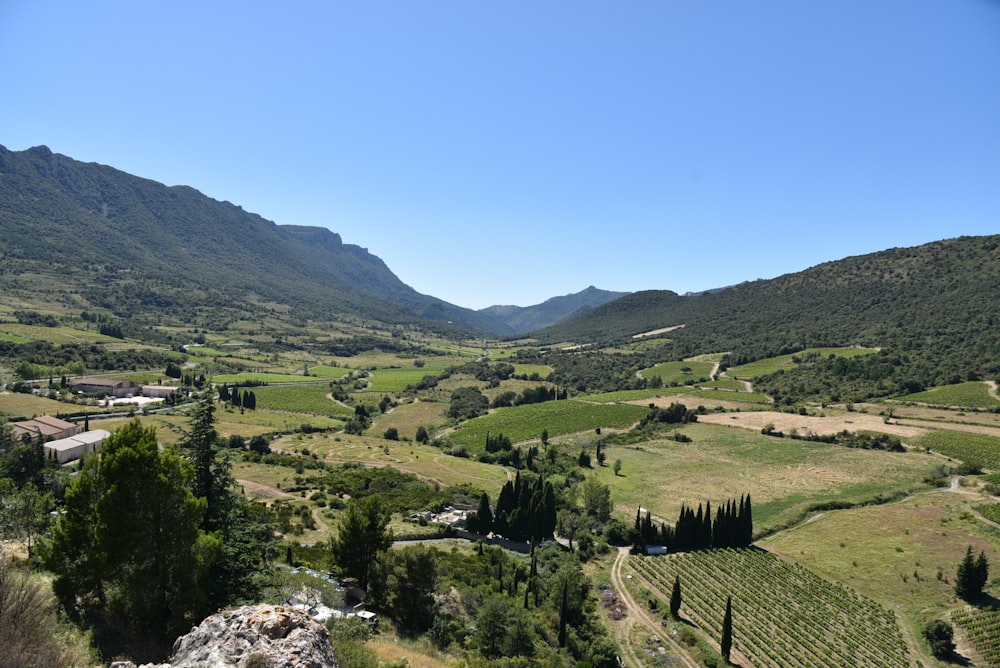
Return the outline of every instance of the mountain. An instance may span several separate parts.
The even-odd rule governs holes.
[[[1000,371],[1000,301],[994,297],[1000,293],[1000,235],[948,239],[910,248],[897,248],[820,264],[807,270],[767,280],[759,280],[689,297],[666,291],[637,292],[594,309],[581,316],[534,333],[541,342],[618,343],[630,341],[635,335],[673,326],[684,326],[666,334],[672,345],[669,354],[678,357],[710,351],[729,351],[732,365],[816,346],[861,346],[881,348],[882,353],[864,364],[895,366],[892,378],[915,388],[973,378],[994,378]],[[863,372],[880,379],[884,371],[869,369]]]
[[[204,318],[244,318],[251,311],[287,313],[300,318],[339,318],[361,322],[377,320],[389,324],[421,323],[443,329],[459,327],[480,332],[510,333],[490,317],[417,292],[399,280],[380,259],[359,246],[344,244],[338,235],[325,228],[278,225],[231,203],[214,200],[187,186],[170,187],[99,164],[79,162],[41,146],[16,153],[0,146],[0,292],[9,296],[49,294],[50,302],[73,308],[107,310],[122,318],[153,320],[171,315],[190,317],[205,311]]]
[[[629,294],[625,292],[604,291],[591,286],[582,291],[574,294],[550,298],[541,304],[526,307],[495,305],[480,310],[479,312],[501,322],[513,334],[522,334],[548,327],[566,319],[581,315],[592,309]]]

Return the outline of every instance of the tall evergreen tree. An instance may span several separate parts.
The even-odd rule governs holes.
[[[679,575],[675,575],[670,601],[670,612],[672,617],[676,619],[679,618],[679,614],[682,601],[681,585]]]
[[[720,646],[722,657],[727,663],[731,662],[730,656],[733,642],[733,624],[732,615],[731,596],[727,596],[726,608],[722,628],[722,632]]]
[[[969,545],[963,559],[960,563],[957,569],[955,585],[955,591],[958,596],[963,599],[968,600],[975,598],[981,593],[981,588],[977,588],[978,576],[976,570],[976,566],[971,544]]]

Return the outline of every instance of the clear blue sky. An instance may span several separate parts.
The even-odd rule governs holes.
[[[1000,0],[672,0],[505,2],[429,1],[273,2],[0,0],[0,144],[17,151],[41,144],[79,160],[102,163],[171,185],[185,184],[281,224],[324,225],[378,256],[408,285],[461,306],[528,305],[583,289],[694,291],[797,271],[827,260],[950,237],[1000,233]]]

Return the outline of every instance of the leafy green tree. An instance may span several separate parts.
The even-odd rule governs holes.
[[[497,595],[486,600],[481,607],[477,616],[475,637],[480,651],[486,658],[496,658],[502,656],[504,652],[504,640],[509,624],[511,613],[511,604],[504,598]]]
[[[415,436],[415,440],[419,443],[425,444],[429,443],[430,439],[430,435],[425,427],[421,425],[417,429]]]
[[[732,615],[731,596],[727,596],[726,608],[723,621],[721,640],[720,645],[722,657],[727,663],[731,663],[731,652],[733,641],[733,622]]]
[[[25,542],[30,557],[33,553],[33,547],[37,538],[44,533],[50,523],[50,512],[54,505],[51,493],[42,493],[31,483],[26,484],[20,490],[15,487],[12,480],[0,478],[0,536],[10,536]]]
[[[207,504],[192,494],[190,469],[173,450],[159,451],[154,427],[146,428],[136,419],[116,431],[106,440],[100,458],[86,457],[83,472],[73,480],[66,494],[65,512],[58,519],[44,551],[46,566],[57,575],[52,587],[65,608],[79,618],[90,615],[107,621],[133,640],[166,649],[176,636],[188,629],[203,604],[207,569],[218,553],[219,543],[198,530]]]
[[[619,458],[614,461],[613,467],[613,471],[615,476],[619,476],[622,466],[622,460]]]
[[[381,556],[392,545],[392,531],[388,527],[391,513],[376,496],[351,499],[340,523],[337,536],[331,539],[330,547],[334,561],[346,576],[356,578],[361,588],[367,590],[374,567]]]
[[[923,631],[923,635],[928,642],[932,652],[935,657],[941,659],[948,659],[953,653],[955,649],[953,626],[945,621],[939,619],[928,622]]]
[[[603,522],[609,521],[613,507],[611,500],[609,486],[602,483],[590,475],[579,486],[579,491],[585,514]]]
[[[385,590],[388,594],[388,607],[391,614],[405,628],[418,632],[425,631],[433,621],[435,602],[434,595],[438,577],[436,560],[434,552],[425,546],[416,546],[398,550],[389,551],[386,556],[387,573]]]

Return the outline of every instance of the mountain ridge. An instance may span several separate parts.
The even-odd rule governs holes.
[[[113,309],[119,317],[136,317],[148,300],[159,310],[168,304],[186,301],[196,304],[268,303],[319,315],[378,320],[394,326],[412,322],[442,330],[459,330],[505,336],[552,324],[583,305],[595,305],[619,294],[593,290],[576,300],[572,294],[506,314],[468,309],[422,293],[403,283],[381,259],[361,246],[345,243],[339,234],[325,227],[277,224],[228,201],[215,200],[189,185],[169,186],[98,163],[78,161],[41,145],[17,152],[0,147],[0,254],[8,263],[7,279],[18,272],[27,276],[53,268],[87,288],[83,306]],[[94,284],[110,289],[111,298],[102,297]],[[138,300],[121,294],[128,289],[141,296]]]

